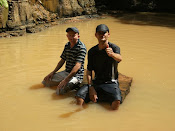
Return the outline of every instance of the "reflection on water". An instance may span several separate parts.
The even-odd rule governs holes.
[[[144,25],[159,26],[166,27],[175,28],[175,21],[174,23],[175,18],[175,14],[161,13],[162,14],[158,13],[142,12],[134,13],[130,13],[126,14],[117,12],[116,14],[115,11],[112,15],[118,19],[116,20],[118,20],[123,23],[127,24]]]
[[[47,131],[49,130],[54,131],[58,130],[67,131],[97,130],[104,131],[108,130],[131,131],[156,131],[175,130],[174,122],[175,120],[175,107],[174,103],[175,95],[174,81],[175,69],[174,71],[175,64],[174,60],[175,56],[175,38],[174,19],[173,15],[167,16],[160,16],[159,14],[143,13],[131,14],[116,16],[105,16],[108,18],[77,23],[64,24],[52,27],[42,32],[34,34],[30,34],[22,37],[6,39],[0,38],[0,79],[1,83],[0,90],[0,131],[32,131]],[[110,111],[110,105],[106,103],[90,103],[82,109],[75,104],[74,91],[64,95],[57,96],[55,92],[56,87],[50,88],[43,87],[41,83],[42,79],[55,68],[67,40],[65,31],[68,26],[76,26],[80,31],[80,40],[86,44],[87,50],[98,43],[94,35],[95,29],[98,24],[108,24],[110,31],[110,41],[118,45],[121,49],[123,60],[119,65],[119,72],[133,77],[133,81],[131,91],[124,101],[121,105],[119,111]],[[87,56],[85,63],[87,66]],[[62,66],[61,70],[65,69]]]

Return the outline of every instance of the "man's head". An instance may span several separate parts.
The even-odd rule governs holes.
[[[67,37],[70,43],[75,44],[76,44],[80,36],[79,35],[79,30],[75,27],[70,27],[66,29],[67,35]]]
[[[97,26],[96,29],[96,33],[100,31],[105,32],[109,32],[109,28],[104,24],[101,24]]]
[[[101,24],[96,27],[96,31],[95,35],[99,42],[102,41],[107,41],[109,36],[110,36],[109,31],[109,29],[105,24]]]
[[[70,27],[66,29],[66,32],[72,31],[79,34],[79,30],[75,27]]]

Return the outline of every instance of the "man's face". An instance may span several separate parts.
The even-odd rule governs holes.
[[[71,31],[67,32],[67,37],[70,43],[75,43],[73,44],[77,43],[77,42],[79,38],[79,34],[75,32],[70,30]]]
[[[108,40],[108,38],[110,35],[108,31],[107,32],[99,31],[100,32],[96,32],[95,35],[99,42],[100,41],[104,41]]]

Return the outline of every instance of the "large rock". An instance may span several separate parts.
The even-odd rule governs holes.
[[[130,91],[131,84],[133,79],[132,77],[129,77],[120,73],[119,73],[118,77],[119,87],[121,91],[122,99],[122,103]],[[86,76],[86,70],[85,70],[83,82],[82,81],[81,87],[83,84],[87,84],[87,79],[86,78],[87,74]],[[94,73],[93,71],[92,77],[94,77]]]
[[[96,13],[97,11],[95,7],[95,1],[93,0],[8,0],[9,8],[9,10],[5,9],[2,7],[0,7],[0,37],[20,36],[26,33],[35,33],[41,31],[50,26],[56,24],[56,20],[59,20],[59,17],[68,17],[84,15],[91,15]]]
[[[8,19],[8,8],[6,8],[2,6],[0,6],[0,28],[6,28],[6,23]]]
[[[133,79],[132,77],[129,77],[120,73],[119,74],[118,79],[119,83],[119,87],[121,91],[122,98],[122,102],[123,101],[130,91],[131,84]]]
[[[9,6],[9,10],[6,14],[6,21],[3,19],[5,19],[4,15],[5,9],[1,7],[0,8],[0,37],[23,36],[26,32],[29,33],[35,33],[43,30],[46,28],[47,28],[52,25],[52,22],[56,21],[58,18],[56,13],[54,13],[47,11],[39,2],[35,3],[37,4],[31,3],[27,0],[11,0],[13,1],[8,1]],[[42,24],[42,26],[39,25]]]
[[[65,17],[72,16],[83,15],[81,14],[86,15],[95,14],[97,13],[97,9],[95,7],[95,1],[93,0],[48,0],[50,1],[46,0],[41,0],[42,3],[44,7],[48,10],[59,14],[60,17]]]

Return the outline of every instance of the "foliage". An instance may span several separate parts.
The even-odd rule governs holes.
[[[0,0],[0,6],[5,6],[3,7],[8,8],[8,4],[7,0]]]

